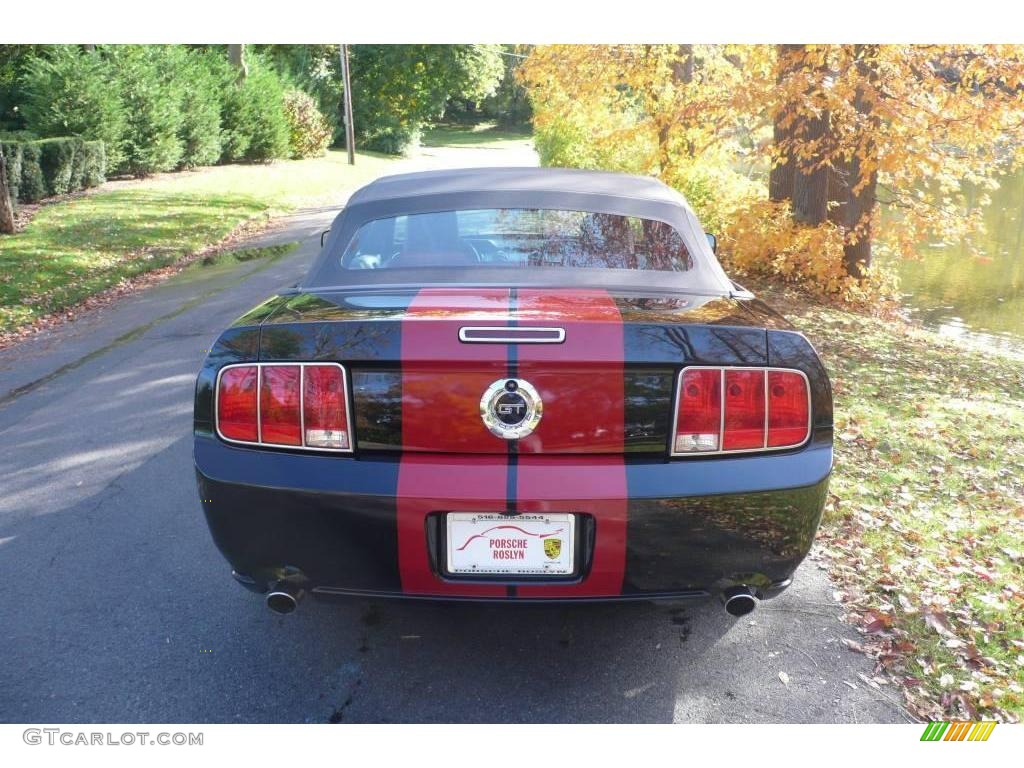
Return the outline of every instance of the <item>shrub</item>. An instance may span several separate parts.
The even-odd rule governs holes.
[[[102,141],[86,141],[78,137],[62,137],[24,142],[0,141],[7,164],[8,186],[12,199],[24,202],[35,202],[45,197],[65,194],[101,184],[104,180],[105,154]]]
[[[15,142],[35,140],[41,138],[36,134],[27,130],[11,130],[9,131],[0,131],[0,141],[10,141]]]
[[[80,146],[84,143],[82,139],[76,137],[44,139],[36,142],[40,149],[40,165],[47,195],[52,196],[63,195],[76,190],[73,177],[75,156]]]
[[[256,59],[250,63],[250,73],[242,82],[230,86],[223,104],[222,123],[224,134],[224,149],[222,160],[228,162],[246,161],[255,162],[264,162],[288,156],[289,147],[289,130],[283,107],[283,90],[280,80],[274,71],[266,68]]]
[[[555,114],[548,113],[535,127],[534,142],[543,165],[548,166],[614,170],[622,172],[646,175],[653,172],[657,146],[653,137],[635,133],[633,129],[633,117],[625,114],[610,115],[589,113],[569,107]],[[594,136],[607,136],[618,134],[628,138],[617,142],[595,141]]]
[[[106,155],[104,142],[100,141],[84,141],[83,146],[82,159],[82,188],[89,188],[100,185],[105,182]]]
[[[219,63],[223,57],[212,53],[201,53],[187,54],[178,48],[176,66],[180,80],[187,84],[182,95],[181,109],[182,123],[178,134],[183,146],[183,152],[179,165],[184,168],[215,164],[220,159],[222,148],[221,117],[223,80]]]
[[[262,61],[273,66],[287,88],[301,91],[312,96],[318,109],[327,121],[333,137],[344,136],[338,133],[342,92],[339,53],[338,46],[334,44],[315,45],[279,45],[257,46]]]
[[[250,142],[244,158],[252,162],[263,162],[288,156],[289,147],[289,131],[283,104],[283,89],[277,75],[271,70],[258,69],[246,79],[243,89],[249,92],[253,107],[253,120],[249,128]]]
[[[19,199],[23,202],[35,202],[46,196],[47,189],[40,162],[42,152],[40,142],[27,142],[22,145],[22,168],[19,195]]]
[[[385,115],[381,114],[374,117],[375,122],[372,126],[361,130],[359,138],[356,143],[357,147],[387,154],[400,155],[413,150],[419,145],[422,135],[422,125],[404,120],[393,115]]]
[[[250,137],[248,129],[250,115],[255,110],[241,85],[230,84],[226,88],[222,102],[221,113],[222,144],[220,161],[224,163],[240,162],[244,159],[250,143]]]
[[[290,90],[284,94],[284,111],[289,127],[289,135],[290,157],[299,159],[324,155],[332,137],[333,131],[326,118],[318,109],[312,96],[298,90]]]
[[[63,140],[72,143],[74,149],[67,192],[75,192],[102,184],[105,180],[104,170],[105,166],[105,153],[102,141],[87,141],[77,137]],[[51,194],[63,194],[56,191],[56,184],[47,177],[47,186]]]
[[[126,126],[124,138],[124,162],[119,169],[140,177],[175,168],[183,156],[183,142],[179,135],[182,125],[181,109],[183,87],[174,74],[173,57],[169,46],[153,46],[133,45],[119,48],[116,55],[117,85],[123,96],[126,115]]]
[[[22,97],[21,111],[28,126],[35,134],[46,136],[78,135],[90,140],[103,140],[106,149],[107,159],[113,169],[123,162],[122,145],[125,129],[125,109],[112,60],[103,49],[85,53],[76,46],[52,46],[42,54],[29,57],[24,66],[20,81]]]
[[[74,137],[74,151],[71,160],[70,171],[68,177],[69,188],[68,191],[79,191],[85,187],[85,166],[87,158],[86,141],[78,137]]]

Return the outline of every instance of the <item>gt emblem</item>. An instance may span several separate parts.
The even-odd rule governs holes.
[[[546,538],[543,542],[544,551],[547,557],[553,560],[558,558],[560,554],[562,542],[561,539]]]
[[[481,417],[485,425],[492,434],[507,440],[519,439],[527,436],[534,431],[542,416],[542,402],[535,388],[523,379],[501,379],[491,384],[485,392],[480,402]]]

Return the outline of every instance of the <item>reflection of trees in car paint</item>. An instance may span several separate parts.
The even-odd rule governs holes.
[[[682,272],[692,268],[693,261],[681,237],[671,225],[657,220],[606,213],[541,209],[479,209],[412,214],[374,220],[364,225],[357,231],[342,257],[342,266],[348,269],[391,268],[415,266],[464,266],[470,264],[528,267],[598,268]]]

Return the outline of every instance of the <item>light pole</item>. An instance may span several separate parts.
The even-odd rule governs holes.
[[[349,67],[348,45],[340,43],[340,58],[343,83],[343,98],[344,122],[346,137],[346,144],[348,155],[348,164],[355,165],[353,113],[351,87],[351,81]]]

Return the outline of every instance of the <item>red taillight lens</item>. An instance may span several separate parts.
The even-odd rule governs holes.
[[[672,455],[681,455],[788,448],[799,446],[807,440],[810,430],[809,381],[800,371],[762,368],[691,367],[683,370],[679,380],[675,429],[672,445]]]
[[[767,446],[776,447],[800,444],[806,439],[809,426],[809,402],[807,382],[800,373],[785,371],[768,371],[768,433]]]
[[[264,443],[284,445],[301,445],[300,400],[301,370],[300,366],[286,365],[269,365],[261,367],[260,410],[261,439]]]
[[[341,450],[350,448],[347,415],[346,390],[343,369],[334,365],[306,365],[304,371],[304,387],[303,394],[305,441],[307,446]]]
[[[226,369],[220,377],[217,399],[217,424],[220,432],[226,439],[256,442],[258,438],[257,411],[257,394],[258,366],[245,366]]]
[[[684,372],[681,378],[678,396],[678,405],[676,431],[674,442],[674,452],[681,453],[716,451],[720,449],[721,409],[721,371],[717,369],[689,369]]]
[[[765,413],[765,372],[761,370],[725,370],[725,407],[723,441],[723,450],[740,450],[764,447]]]
[[[345,371],[340,365],[332,363],[274,364],[255,363],[227,367],[221,372],[217,393],[217,424],[220,435],[228,440],[257,444],[352,452]]]

